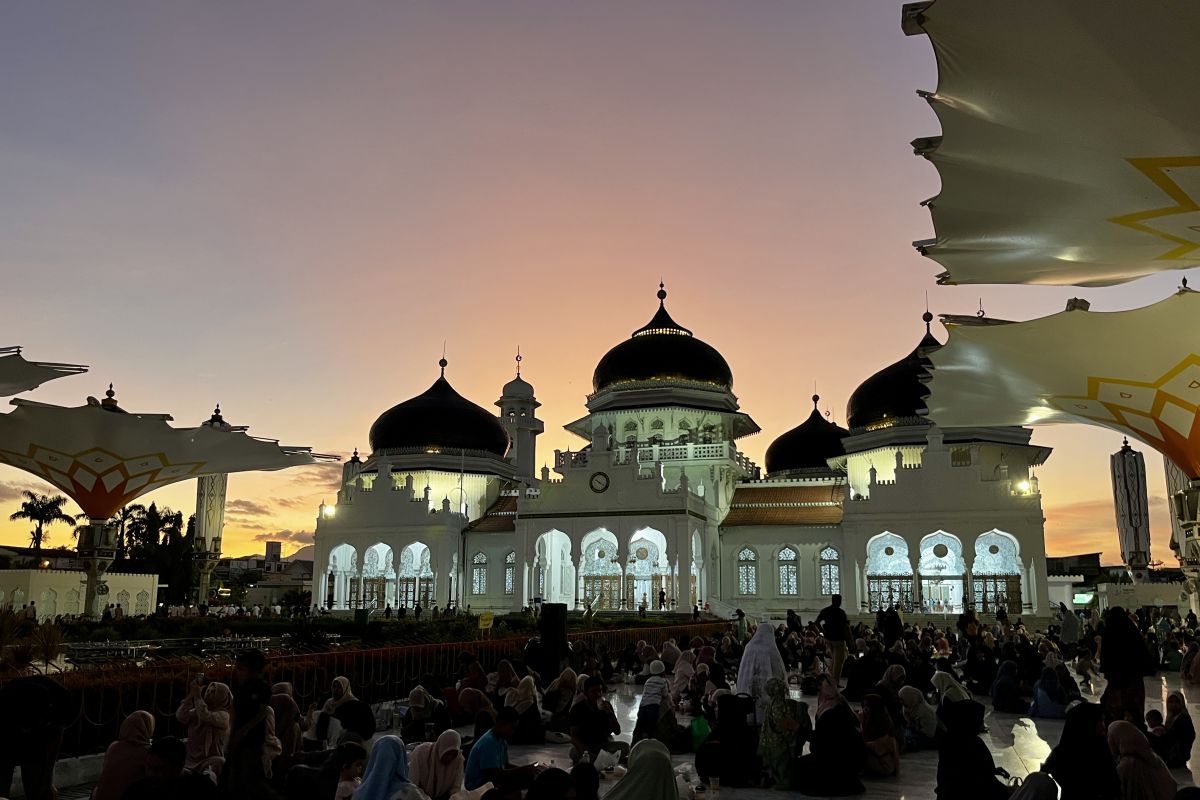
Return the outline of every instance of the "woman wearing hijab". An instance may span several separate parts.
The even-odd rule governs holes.
[[[354,800],[424,800],[424,793],[411,782],[409,775],[408,755],[403,741],[398,736],[388,735],[379,739],[371,749],[365,772],[360,785],[353,794]]]
[[[716,718],[713,730],[696,752],[695,763],[698,775],[706,780],[714,776],[725,786],[742,787],[751,785],[760,776],[757,735],[747,722],[747,713],[740,699],[724,689],[722,694],[716,700]]]
[[[411,690],[409,696],[409,712],[401,725],[401,735],[411,741],[417,740],[422,741],[428,740],[450,727],[449,713],[444,702],[435,698],[422,686],[418,685]]]
[[[578,686],[577,675],[573,669],[567,666],[547,687],[543,697],[543,707],[551,716],[551,720],[547,727],[553,730],[559,730],[565,732],[569,729],[569,721],[568,717]]]
[[[775,640],[774,632],[770,625],[764,624],[758,627],[751,640],[746,646],[740,661],[736,689],[738,694],[747,694],[756,699],[756,723],[761,726],[766,716],[766,711],[769,699],[765,690],[766,684],[772,678],[786,680],[786,670]]]
[[[1187,765],[1196,736],[1195,727],[1186,708],[1185,699],[1179,691],[1173,691],[1166,697],[1166,717],[1164,723],[1165,732],[1161,735],[1148,737],[1152,748],[1170,768],[1181,768]]]
[[[176,712],[176,719],[187,726],[187,756],[184,767],[195,772],[202,771],[201,765],[213,767],[218,773],[223,762],[225,746],[230,731],[233,695],[228,685],[217,682],[209,683],[201,689],[199,682],[193,682],[189,694],[181,703]]]
[[[426,742],[417,746],[411,757],[411,781],[433,800],[446,800],[461,788],[463,780],[464,760],[461,749],[461,735],[453,729],[448,729],[439,736],[436,742]]]
[[[463,688],[458,695],[458,704],[465,720],[473,722],[480,711],[494,711],[494,706],[484,693],[477,689],[471,688]]]
[[[901,703],[899,697],[899,690],[905,685],[907,677],[905,668],[899,664],[893,664],[886,669],[882,678],[876,685],[871,693],[879,697],[892,720],[894,730],[903,729],[904,723]]]
[[[1108,681],[1100,702],[1106,706],[1109,718],[1118,720],[1131,719],[1140,721],[1144,719],[1145,689],[1143,678],[1146,673],[1147,651],[1141,636],[1130,616],[1122,607],[1115,606],[1106,611],[1104,632],[1101,637],[1100,670]]]
[[[679,795],[670,753],[666,746],[654,739],[648,739],[638,742],[630,751],[627,773],[606,796],[606,800],[678,800]]]
[[[533,677],[528,675],[519,681],[516,687],[507,692],[504,705],[515,709],[520,716],[514,736],[511,740],[511,744],[541,744],[545,742],[545,730],[537,700],[537,690]]]
[[[337,676],[331,684],[331,696],[323,705],[316,718],[315,723],[310,728],[311,734],[320,744],[318,749],[330,749],[336,745],[341,729],[340,722],[336,722],[336,713],[344,704],[357,699],[351,690],[349,679],[343,676]]]
[[[862,736],[866,749],[866,770],[868,774],[884,777],[892,777],[898,775],[900,750],[892,720],[880,695],[869,694],[864,698],[861,717]]]
[[[122,723],[117,740],[110,744],[105,753],[101,774],[91,800],[119,800],[130,785],[146,777],[146,764],[155,724],[154,718],[149,712],[139,710],[132,713]]]
[[[280,759],[290,759],[302,749],[302,718],[299,707],[293,697],[293,688],[291,683],[281,682],[273,685],[270,703],[275,715],[275,729],[282,748]],[[281,761],[281,767],[286,765]]]
[[[760,752],[765,770],[771,778],[775,788],[790,789],[794,762],[811,729],[807,706],[789,698],[786,682],[773,678],[767,682],[766,690],[769,700],[766,717],[760,735]]]
[[[939,704],[943,705],[968,700],[973,700],[973,697],[968,689],[958,682],[952,674],[939,669],[930,680],[939,697]]]
[[[1011,660],[1005,660],[999,667],[996,678],[991,687],[991,691],[993,710],[997,712],[1024,714],[1029,706],[1021,697],[1018,679],[1018,666],[1016,662]]]
[[[943,704],[941,713],[947,730],[939,748],[936,795],[943,800],[1004,800],[1009,797],[1009,790],[996,776],[996,768],[991,752],[978,734],[982,726],[985,709],[980,703],[959,701]]]
[[[468,664],[466,674],[463,678],[459,680],[457,687],[460,691],[466,688],[474,688],[484,693],[488,688],[488,675],[478,661],[473,661]]]
[[[937,744],[938,720],[935,708],[928,703],[920,690],[911,685],[900,688],[899,697],[903,710],[905,725],[903,739],[905,752],[935,748]]]
[[[1058,683],[1058,677],[1054,669],[1046,666],[1034,687],[1034,698],[1028,710],[1028,715],[1035,718],[1056,719],[1065,718],[1067,702],[1066,695]]]
[[[1128,721],[1118,720],[1108,727],[1108,742],[1111,753],[1116,760],[1116,770],[1120,780],[1123,800],[1173,800],[1178,786],[1167,766],[1159,756],[1154,753],[1146,736]]]
[[[865,765],[866,753],[857,718],[829,676],[825,676],[818,690],[818,700],[815,726],[810,739],[810,753],[797,759],[793,777],[793,788],[804,794],[822,796],[845,796],[862,793],[866,790],[858,776]]]
[[[516,688],[520,680],[510,660],[505,659],[498,662],[496,671],[487,676],[488,683],[486,693],[497,703],[502,703],[509,691]]]
[[[695,670],[694,664],[695,656],[692,650],[682,652],[676,664],[670,687],[671,698],[678,703],[688,689]]]
[[[1113,800],[1121,796],[1121,786],[1108,745],[1102,706],[1092,703],[1078,703],[1067,712],[1063,729],[1058,745],[1052,751],[1041,768],[1053,777],[1062,789],[1062,800]]]

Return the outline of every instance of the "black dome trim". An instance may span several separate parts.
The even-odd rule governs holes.
[[[511,445],[507,432],[496,417],[458,394],[442,375],[427,391],[384,411],[370,428],[369,437],[373,451],[398,450],[460,450],[486,452],[503,459]]]

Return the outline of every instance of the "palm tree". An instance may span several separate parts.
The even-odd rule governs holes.
[[[69,500],[61,495],[41,495],[26,489],[22,494],[26,499],[22,502],[20,510],[10,515],[9,520],[14,521],[25,519],[34,523],[35,527],[30,533],[31,545],[35,551],[35,557],[40,560],[42,544],[49,541],[49,534],[45,532],[44,528],[57,522],[63,522],[74,525],[76,519],[63,511],[63,507]]]

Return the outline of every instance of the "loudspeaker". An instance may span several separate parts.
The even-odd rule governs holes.
[[[567,605],[560,603],[543,603],[539,618],[539,630],[542,647],[542,663],[538,667],[544,677],[548,680],[560,673],[565,662],[569,661],[569,649],[567,639]]]

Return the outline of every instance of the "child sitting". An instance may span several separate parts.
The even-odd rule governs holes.
[[[334,800],[350,800],[355,791],[361,783],[361,778],[367,758],[367,752],[363,746],[355,742],[346,742],[339,746],[335,753],[336,762],[339,769],[339,781]]]
[[[1151,709],[1145,713],[1145,720],[1149,735],[1162,736],[1166,733],[1166,729],[1162,712],[1156,709]]]

